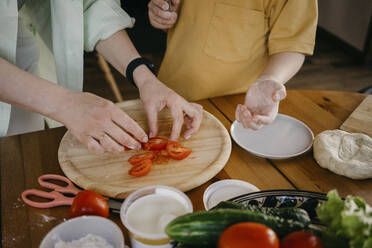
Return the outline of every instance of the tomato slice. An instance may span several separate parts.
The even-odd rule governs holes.
[[[72,205],[70,209],[70,217],[73,218],[78,216],[87,215],[95,215],[104,217],[108,217],[109,215],[109,207],[105,198],[99,194],[93,191],[89,190],[85,190],[80,192],[75,196]]]
[[[147,175],[150,171],[151,170],[152,162],[150,159],[146,159],[144,160],[143,160],[136,165],[135,164],[129,172],[129,174],[132,176],[139,177]]]
[[[166,149],[169,155],[172,159],[178,160],[182,160],[189,156],[191,154],[192,150],[184,147],[177,142],[176,141],[172,141],[167,143]]]
[[[151,151],[147,152],[140,154],[135,155],[129,158],[128,162],[133,165],[137,165],[143,161],[144,160],[151,160],[155,157],[155,153]]]
[[[280,248],[295,248],[299,247],[304,248],[323,248],[322,242],[321,242],[320,238],[313,234],[309,232],[303,231],[298,231],[290,234],[283,238],[280,243]]]
[[[167,164],[170,159],[170,157],[167,151],[165,150],[161,150],[156,152],[155,157],[152,162],[153,162],[154,166],[156,163],[157,165],[160,164]]]
[[[143,149],[146,150],[160,150],[165,149],[168,142],[168,140],[164,138],[158,137],[153,137],[155,138],[150,138],[148,142],[143,145]]]
[[[251,222],[243,222],[231,226],[226,229],[220,236],[218,244],[218,248],[279,248],[279,240],[275,232],[270,228],[262,224]],[[298,246],[297,248],[303,248]]]

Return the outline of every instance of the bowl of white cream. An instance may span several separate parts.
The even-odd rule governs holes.
[[[124,248],[124,238],[121,229],[112,221],[106,218],[95,216],[80,216],[82,217],[77,217],[64,222],[53,228],[44,238],[39,248],[114,248]]]
[[[189,198],[182,192],[172,187],[164,186],[149,186],[138,190],[128,196],[122,205],[120,213],[122,222],[128,230],[132,248],[148,248],[152,247],[161,248],[171,248],[169,237],[165,233],[165,228],[167,224],[177,217],[192,212],[193,210],[192,204]]]

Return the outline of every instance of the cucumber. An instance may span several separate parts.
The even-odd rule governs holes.
[[[275,208],[261,207],[253,205],[246,205],[239,203],[228,201],[223,201],[218,204],[214,209],[244,209],[259,213],[262,213],[268,215],[280,217],[286,219],[292,219],[292,220],[301,222],[307,225],[309,225],[311,220],[308,214],[304,209],[296,208]]]
[[[252,211],[247,209],[243,210],[239,209],[216,209],[205,212],[197,212],[178,217],[168,224],[165,231],[170,238],[185,245],[201,247],[207,247],[216,245],[221,234],[225,229],[234,224],[242,222],[255,222],[263,224],[273,229],[280,238],[292,232],[305,229],[307,225],[303,223],[289,219],[281,218],[277,216],[266,215],[262,213]]]

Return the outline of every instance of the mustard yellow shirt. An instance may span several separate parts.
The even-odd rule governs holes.
[[[245,92],[263,71],[270,55],[282,52],[298,52],[307,55],[312,55],[314,47],[317,21],[317,0],[181,0],[178,20],[175,26],[168,32],[167,49],[159,73],[160,80],[187,99],[192,101],[211,97]]]

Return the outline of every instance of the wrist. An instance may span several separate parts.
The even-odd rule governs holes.
[[[139,89],[143,88],[145,84],[147,84],[150,82],[154,82],[154,79],[156,79],[155,75],[149,70],[147,66],[143,64],[143,65],[138,66],[133,72],[133,78],[134,82],[138,88]]]
[[[280,84],[284,84],[280,79],[273,75],[268,74],[265,74],[261,75],[261,76],[257,78],[256,83],[262,82],[265,81],[273,81]]]
[[[47,109],[45,116],[46,116],[64,124],[65,124],[66,119],[65,117],[68,110],[74,109],[75,97],[77,93],[61,87],[61,89],[57,92],[52,97],[51,103]]]

